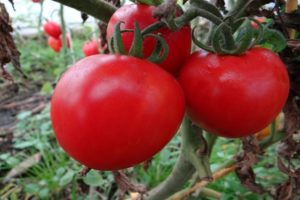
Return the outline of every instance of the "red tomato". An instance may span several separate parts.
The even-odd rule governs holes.
[[[37,3],[42,2],[39,0],[32,0],[32,2]]]
[[[62,46],[62,40],[60,36],[59,39],[54,38],[50,36],[49,38],[48,36],[48,44],[55,52],[59,52]],[[66,35],[67,41],[67,48],[70,48],[70,36],[68,35]]]
[[[82,48],[82,50],[84,54],[86,57],[92,55],[98,54],[100,53],[99,50],[99,46],[100,42],[96,42],[98,41],[95,39],[94,40],[85,42]]]
[[[53,37],[49,36],[51,37],[48,37],[48,44],[55,52],[59,52],[62,46],[62,42],[61,39],[57,39]]]
[[[289,78],[284,64],[276,54],[269,50],[257,47],[247,51],[244,55],[238,56],[223,56],[210,53],[196,52],[192,54],[185,64],[180,74],[179,80],[184,91],[187,103],[187,111],[193,121],[209,132],[222,136],[231,138],[247,136],[256,133],[268,125],[278,114],[281,110],[287,98],[289,90]]]
[[[167,58],[161,63],[159,65],[168,71],[174,74],[177,74],[185,60],[189,57],[191,49],[191,31],[190,26],[186,25],[179,30],[175,32],[173,32],[169,29],[165,27],[158,30],[157,33],[160,33],[165,40],[169,47],[169,54]],[[121,29],[134,29],[134,22],[137,21],[141,30],[158,21],[152,17],[152,13],[155,7],[142,4],[133,4],[129,5],[126,5],[118,9],[112,16],[108,24],[107,33],[107,39],[110,39],[113,35],[115,24],[121,21],[125,23],[121,23]],[[152,38],[148,38],[144,40],[143,49],[144,56],[147,57],[151,54],[153,50],[156,45],[156,40]],[[133,40],[133,32],[128,32],[122,34],[124,45],[127,51],[129,50]]]
[[[148,159],[163,148],[176,132],[184,115],[185,105],[182,89],[176,80],[166,72],[150,62],[132,57],[119,55],[106,55],[102,54],[87,57],[78,62],[65,73],[57,84],[51,103],[51,117],[55,134],[59,143],[68,154],[87,167],[100,170],[116,170],[132,166]]]
[[[46,34],[50,36],[58,39],[60,37],[61,33],[61,29],[60,25],[53,21],[47,21],[43,26],[44,30],[46,33]]]

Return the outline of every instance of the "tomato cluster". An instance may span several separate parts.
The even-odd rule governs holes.
[[[45,32],[48,36],[48,44],[55,52],[59,52],[62,46],[62,42],[61,29],[60,25],[53,21],[47,21],[43,26]],[[71,38],[70,40],[70,35],[66,35],[66,39],[67,47],[70,48]]]
[[[284,105],[289,89],[289,78],[284,65],[277,55],[271,51],[260,47],[255,47],[238,56],[232,55],[219,55],[202,51],[197,51],[190,55],[191,47],[191,31],[189,25],[185,25],[180,30],[173,32],[163,27],[155,33],[162,35],[170,49],[167,59],[158,65],[149,62],[144,59],[136,58],[130,56],[111,54],[94,55],[84,58],[66,71],[56,86],[51,103],[51,117],[57,140],[66,152],[81,163],[91,168],[102,170],[115,170],[130,167],[148,159],[163,148],[176,132],[180,125],[185,111],[194,123],[211,133],[226,137],[236,138],[251,135],[267,126],[278,114]],[[113,28],[118,21],[123,21],[121,29],[132,29],[136,20],[142,29],[157,21],[152,16],[153,6],[140,5],[126,5],[117,10],[109,22],[107,32],[108,40],[112,36]],[[149,38],[145,38],[142,51],[144,55],[150,55],[156,43]],[[133,34],[125,31],[122,37],[125,48],[129,49],[133,40]],[[88,44],[85,51],[96,52],[95,45]]]

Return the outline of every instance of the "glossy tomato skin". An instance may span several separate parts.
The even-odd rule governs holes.
[[[95,55],[100,53],[99,50],[98,44],[97,40],[91,40],[93,41],[89,41],[85,42],[82,48],[82,50],[84,54],[87,58],[87,56]]]
[[[169,47],[169,55],[162,63],[158,64],[167,71],[175,75],[179,72],[182,65],[189,56],[191,49],[191,29],[189,25],[186,25],[179,30],[175,32],[173,32],[169,29],[165,27],[158,30],[156,33],[160,33],[165,40]],[[158,21],[152,17],[152,13],[155,7],[142,4],[129,4],[131,5],[126,5],[118,9],[112,16],[108,24],[107,33],[107,38],[108,40],[112,37],[116,23],[122,21],[121,29],[134,29],[134,22],[137,21],[141,30],[152,24]],[[143,45],[143,53],[145,57],[148,57],[152,52],[157,42],[152,38],[145,38]],[[127,51],[129,50],[133,40],[133,32],[128,32],[126,33],[122,33],[122,37],[125,47]]]
[[[51,117],[55,134],[59,143],[68,154],[87,167],[100,170],[115,170],[130,167],[150,158],[156,153],[163,148],[176,132],[182,120],[185,108],[183,92],[177,81],[166,72],[150,62],[127,56],[102,54],[90,56],[83,59],[70,68],[62,77],[56,87],[51,103]]]
[[[179,81],[184,91],[187,104],[187,111],[193,121],[208,131],[221,136],[233,138],[251,135],[267,126],[278,114],[281,110],[287,98],[289,89],[289,78],[285,66],[276,54],[269,50],[257,47],[250,50],[243,55],[239,56],[224,56],[203,52],[197,52],[193,53],[184,66],[180,74]]]
[[[57,39],[60,37],[61,33],[61,29],[60,25],[53,21],[47,21],[43,26],[45,33],[49,36],[53,37]]]

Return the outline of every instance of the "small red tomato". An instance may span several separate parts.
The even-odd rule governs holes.
[[[191,49],[191,29],[189,25],[185,25],[180,29],[176,31],[172,31],[166,27],[160,29],[154,33],[159,33],[167,43],[169,47],[169,53],[166,59],[161,63],[158,64],[167,71],[175,75],[180,71],[180,69],[187,58],[189,57]],[[112,37],[116,23],[123,22],[121,25],[121,29],[134,29],[134,22],[137,21],[141,30],[158,21],[151,15],[156,7],[143,4],[129,4],[131,5],[126,5],[120,8],[113,14],[108,23],[107,32],[107,38],[108,40]],[[154,49],[156,45],[156,41],[152,38],[145,38],[143,45],[143,53],[146,58],[151,54]],[[126,50],[129,50],[133,40],[133,32],[126,32],[122,34],[122,38]]]
[[[185,64],[180,74],[179,81],[184,91],[187,104],[187,111],[193,122],[194,122],[209,132],[226,137],[234,138],[247,136],[256,133],[268,125],[280,112],[287,98],[289,91],[289,78],[285,66],[278,56],[273,52],[264,48],[257,47],[249,50],[244,54],[239,56],[225,55],[217,55],[212,53],[194,52]]]
[[[55,52],[59,52],[62,46],[62,42],[60,38],[58,39],[55,38],[50,36],[49,38],[48,36],[48,44]]]
[[[61,29],[60,25],[53,21],[47,21],[43,26],[44,30],[46,33],[48,35],[55,38],[59,38],[61,34]]]
[[[37,3],[41,2],[41,0],[32,0],[32,2]]]
[[[175,134],[183,118],[185,107],[183,92],[177,81],[169,74],[150,62],[132,57],[120,55],[110,55],[100,54],[84,58],[66,71],[57,84],[51,102],[51,118],[56,138],[64,150],[72,157],[87,167],[99,170],[117,170],[133,166],[150,158],[164,147]]]
[[[95,38],[94,40],[85,42],[82,48],[82,50],[84,54],[86,57],[92,55],[99,54],[100,52],[99,53],[99,48],[100,42],[98,42]]]
[[[51,37],[48,37],[48,44],[55,52],[59,52],[62,46],[62,40],[60,36],[59,39],[57,39],[53,37],[49,36]],[[68,35],[66,35],[67,41],[67,48],[70,48],[70,36]]]

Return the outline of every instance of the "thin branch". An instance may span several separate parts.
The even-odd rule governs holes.
[[[86,0],[82,1],[74,0],[52,0],[57,2],[73,8],[80,11],[88,14],[94,17],[103,21],[108,22],[113,13],[115,12],[116,8],[116,7],[104,1],[100,0]]]

